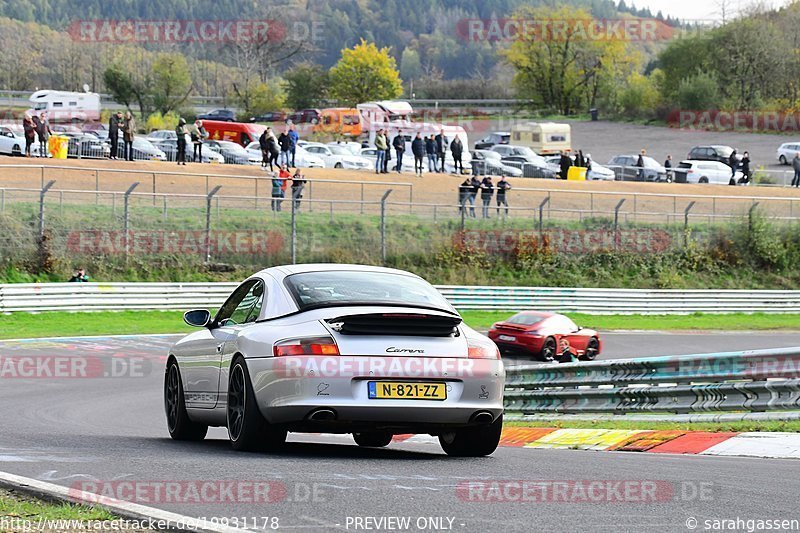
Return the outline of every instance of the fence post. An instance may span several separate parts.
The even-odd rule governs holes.
[[[618,220],[619,210],[624,203],[626,199],[622,198],[616,205],[614,211],[614,222],[615,244],[615,251],[618,250],[619,242]]]
[[[96,201],[96,206],[99,202],[99,170],[95,170],[95,181]]]
[[[539,206],[539,219],[538,223],[540,236],[540,242],[543,238],[543,211],[545,206],[549,204],[550,200],[550,196],[549,195],[543,199]]]
[[[123,227],[123,234],[125,241],[125,254],[127,259],[129,252],[129,234],[128,236],[129,228],[129,198],[134,189],[141,183],[139,182],[135,182],[127,189],[124,195],[124,204]]]
[[[687,206],[684,211],[684,247],[688,247],[688,231],[689,215],[690,211],[696,203],[695,201],[691,201]]]
[[[297,236],[296,217],[296,205],[297,201],[292,195],[291,204],[291,240],[290,244],[291,250],[291,264],[296,264],[296,240]]]
[[[360,185],[360,198],[361,202],[360,207],[360,212],[363,216],[364,212],[364,184],[363,181]]]
[[[753,202],[748,212],[748,229],[750,234],[752,234],[753,228],[753,218],[756,207],[759,205],[759,202]]]
[[[210,262],[211,252],[210,234],[211,228],[211,205],[213,196],[221,189],[221,185],[218,185],[207,194],[206,216],[206,224],[205,247],[205,261],[206,263]]]
[[[381,234],[381,252],[382,264],[385,265],[386,263],[386,227],[385,225],[386,219],[385,215],[386,201],[388,197],[392,191],[392,189],[388,189],[383,195],[381,199],[381,224],[380,228]]]
[[[155,197],[156,191],[156,174],[152,172],[152,184],[153,202],[153,206],[156,206],[156,195]]]
[[[45,219],[45,215],[44,204],[45,196],[48,190],[55,184],[56,180],[50,180],[40,191],[39,221],[39,233],[40,237],[44,237]]]

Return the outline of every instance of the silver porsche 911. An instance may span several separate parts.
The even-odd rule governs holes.
[[[236,288],[213,317],[206,309],[185,312],[185,322],[200,329],[175,343],[168,357],[164,390],[168,429],[174,440],[202,440],[209,426],[226,426],[233,449],[254,451],[279,448],[289,432],[351,433],[359,446],[380,447],[388,445],[395,434],[425,433],[437,436],[446,454],[457,456],[481,456],[491,454],[498,445],[502,428],[504,369],[498,349],[491,340],[466,326],[457,312],[435,288],[416,275],[393,269],[355,265],[322,264],[272,267],[256,273]]]

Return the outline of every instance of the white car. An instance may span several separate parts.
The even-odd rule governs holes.
[[[327,145],[332,146],[339,146],[343,147],[347,149],[354,155],[361,155],[362,146],[361,143],[352,141],[342,142],[338,141],[327,142]]]
[[[371,168],[374,168],[377,158],[377,149],[373,147],[369,148],[364,148],[360,149],[359,155],[371,161]],[[410,157],[404,154],[402,170],[406,172],[414,172],[414,162],[413,153]],[[392,153],[393,159],[389,161],[388,169],[392,169],[396,165],[394,150]],[[424,161],[424,170],[427,171],[427,158]]]
[[[16,156],[20,156],[24,154],[26,143],[23,130],[21,126],[2,126],[0,129],[0,154],[4,154]],[[35,157],[40,157],[40,152],[39,148],[40,144],[37,137],[31,147],[31,155]]]
[[[591,170],[587,172],[586,180],[604,180],[615,181],[615,174],[613,170],[595,161],[591,161]],[[560,155],[549,155],[544,157],[549,167],[556,172],[560,172]],[[573,156],[573,162],[575,159]]]
[[[320,143],[309,142],[303,146],[311,154],[316,155],[323,159],[327,168],[366,169],[370,169],[374,168],[374,163],[367,159],[359,155],[353,155],[350,150],[342,146],[332,146]]]
[[[360,265],[306,264],[267,268],[251,276],[238,286],[214,315],[204,308],[186,312],[183,320],[198,329],[177,342],[168,353],[163,391],[168,431],[174,440],[203,441],[210,426],[226,427],[233,450],[268,451],[282,448],[288,432],[352,433],[358,446],[383,447],[390,444],[394,435],[411,433],[436,435],[444,451],[451,456],[472,457],[491,455],[499,444],[503,421],[504,366],[495,343],[463,323],[461,316],[435,288],[415,274],[393,269]]]
[[[777,158],[781,164],[786,165],[791,164],[792,161],[797,154],[800,153],[800,141],[793,142],[789,142],[781,144],[777,151]]]
[[[683,160],[673,171],[676,182],[681,183],[718,184],[729,184],[731,177],[731,167],[724,163],[716,161],[692,160]],[[737,170],[734,177],[737,181],[744,176],[741,171]]]
[[[321,157],[311,154],[301,146],[298,144],[295,148],[295,162],[297,168],[325,168],[325,162]],[[260,163],[263,158],[259,142],[253,141],[244,148],[251,154],[251,158],[258,158]]]

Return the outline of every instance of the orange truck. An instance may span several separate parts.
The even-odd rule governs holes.
[[[359,110],[354,108],[329,108],[321,110],[319,122],[315,124],[312,130],[315,133],[327,133],[355,138],[360,136],[362,132],[361,116]]]

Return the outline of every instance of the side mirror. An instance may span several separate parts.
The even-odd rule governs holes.
[[[211,315],[209,311],[204,309],[198,309],[185,312],[183,316],[184,320],[188,325],[196,327],[206,327],[210,324],[211,320]]]

